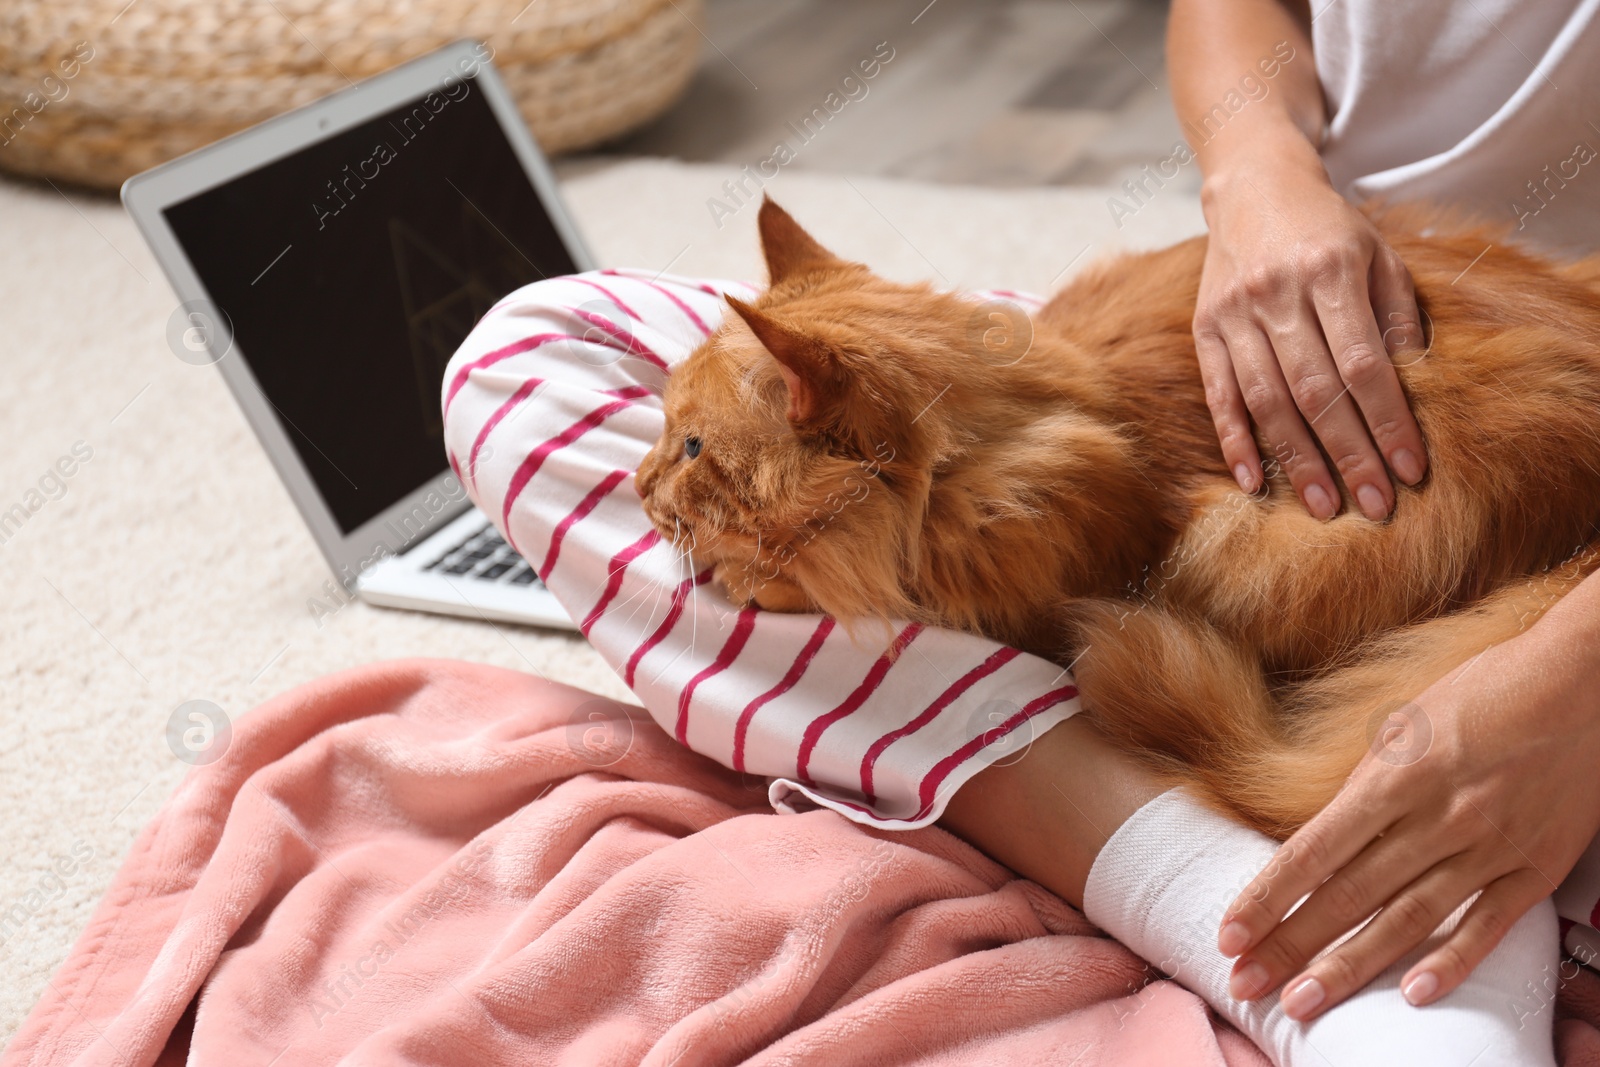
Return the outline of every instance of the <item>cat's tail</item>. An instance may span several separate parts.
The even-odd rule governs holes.
[[[1113,743],[1139,757],[1169,785],[1189,787],[1204,801],[1235,814],[1267,833],[1282,832],[1283,797],[1259,788],[1241,769],[1280,764],[1292,754],[1281,728],[1277,706],[1255,658],[1206,622],[1148,603],[1103,599],[1075,599],[1062,606],[1067,646],[1075,652],[1072,670],[1089,718]]]
[[[1114,741],[1141,755],[1166,781],[1192,789],[1206,802],[1281,840],[1323,809],[1366,755],[1394,764],[1408,764],[1427,757],[1435,728],[1425,709],[1413,702],[1426,688],[1455,671],[1458,685],[1473,686],[1474,656],[1523,632],[1584,577],[1600,568],[1600,549],[1591,548],[1560,566],[1528,580],[1508,584],[1470,608],[1394,631],[1363,645],[1337,667],[1299,685],[1269,689],[1255,657],[1203,621],[1157,607],[1110,600],[1075,600],[1064,610],[1074,648],[1081,650],[1073,670],[1091,719]]]

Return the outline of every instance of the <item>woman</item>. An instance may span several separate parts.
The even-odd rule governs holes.
[[[1592,769],[1600,752],[1600,714],[1584,705],[1581,684],[1600,658],[1600,585],[1590,580],[1517,639],[1489,652],[1423,696],[1405,748],[1381,744],[1330,809],[1282,848],[1162,788],[1072,714],[1074,689],[1055,666],[969,635],[902,627],[877,648],[851,642],[827,619],[735,609],[644,518],[629,478],[660,432],[659,392],[668,370],[721,321],[724,290],[748,297],[746,286],[608,271],[527,286],[485,317],[445,372],[445,435],[457,472],[659,722],[688,746],[737,769],[765,776],[780,810],[822,804],[864,823],[903,829],[937,820],[1019,872],[1054,890],[1244,1029],[1279,1063],[1552,1064],[1550,995],[1557,967],[1555,914],[1547,900],[1600,828]],[[1425,336],[1403,267],[1344,196],[1386,190],[1442,197],[1452,189],[1451,159],[1500,158],[1528,124],[1495,125],[1496,107],[1461,108],[1462,84],[1507,103],[1537,76],[1529,68],[1491,83],[1473,65],[1501,39],[1547,63],[1566,92],[1582,97],[1582,73],[1560,68],[1573,36],[1592,46],[1595,3],[1534,18],[1518,8],[1519,26],[1465,33],[1435,12],[1444,50],[1430,62],[1388,47],[1381,8],[1344,0],[1316,21],[1315,65],[1309,12],[1265,0],[1176,0],[1171,30],[1174,95],[1206,175],[1204,202],[1212,233],[1195,333],[1225,454],[1247,491],[1263,476],[1249,428],[1252,417],[1313,514],[1328,516],[1341,498],[1317,442],[1369,519],[1380,520],[1394,503],[1389,472],[1409,483],[1425,476],[1427,455],[1389,362],[1422,352]],[[1437,77],[1443,97],[1390,139],[1373,133],[1372,101],[1403,98],[1374,57],[1406,70],[1419,100]],[[1582,233],[1583,174],[1529,212],[1529,229],[1565,238]],[[1280,57],[1267,94],[1228,95],[1267,56]],[[1580,903],[1563,911],[1585,923],[1596,898],[1579,872],[1563,889]],[[1316,954],[1381,907],[1369,927],[1323,957]],[[1452,914],[1477,890],[1486,890],[1465,918]],[[1286,923],[1286,910],[1332,876]],[[1533,86],[1533,114],[1553,107]],[[1453,126],[1436,112],[1462,109]]]
[[[1169,35],[1174,100],[1196,142],[1211,237],[1195,323],[1197,349],[1224,455],[1247,492],[1261,477],[1251,422],[1273,443],[1309,512],[1327,518],[1339,497],[1325,456],[1368,518],[1380,522],[1394,504],[1390,475],[1412,485],[1425,476],[1425,446],[1390,362],[1421,357],[1424,331],[1404,266],[1349,200],[1423,198],[1514,224],[1513,238],[1560,254],[1600,250],[1600,181],[1583,171],[1600,141],[1600,31],[1594,3],[1385,4],[1366,0],[1333,0],[1313,20],[1306,5],[1262,0],[1177,0]],[[1565,879],[1600,825],[1600,796],[1593,787],[1596,723],[1590,679],[1600,651],[1600,586],[1593,578],[1524,635],[1463,668],[1421,701],[1435,754],[1405,764],[1371,760],[1333,807],[1278,853],[1276,875],[1230,912],[1221,947],[1244,955],[1234,972],[1238,991],[1256,996],[1291,978],[1282,999],[1289,1014],[1306,1019],[1339,1002],[1412,947],[1476,891],[1484,891],[1450,938],[1406,970],[1401,985],[1411,1003],[1430,1004],[1457,986],[1508,926]],[[1312,48],[1316,62],[1284,63],[1271,92],[1211,130],[1205,115],[1236,73],[1283,40]],[[1561,895],[1567,917],[1589,924],[1600,881]],[[1381,907],[1368,929],[1307,970],[1310,955]],[[1288,907],[1333,876],[1288,922],[1278,925]]]

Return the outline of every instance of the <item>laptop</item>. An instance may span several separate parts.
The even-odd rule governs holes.
[[[592,268],[593,262],[557,193],[551,173],[491,63],[488,46],[464,40],[129,179],[121,197],[182,302],[169,322],[168,341],[181,360],[216,364],[344,589],[371,604],[574,629],[568,614],[470,501],[447,460],[442,433],[440,391],[446,363],[480,317],[507,293],[534,280]]]

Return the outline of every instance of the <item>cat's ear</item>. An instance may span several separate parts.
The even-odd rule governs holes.
[[[787,418],[798,427],[817,421],[838,398],[840,379],[837,361],[830,348],[823,342],[807,335],[790,325],[731,296],[724,296],[728,303],[749,326],[759,341],[775,359],[788,393]]]
[[[785,211],[764,195],[758,218],[758,226],[771,284],[776,284],[792,276],[822,267],[840,265],[844,262],[821,246]]]

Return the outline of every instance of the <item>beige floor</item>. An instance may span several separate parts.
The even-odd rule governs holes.
[[[176,301],[117,203],[0,180],[0,433],[0,512],[20,501],[77,441],[93,455],[0,549],[0,996],[0,1037],[9,1037],[65,954],[133,838],[185,770],[164,743],[167,718],[182,701],[206,698],[236,718],[273,693],[324,673],[380,658],[434,654],[501,664],[621,695],[620,685],[586,645],[574,637],[351,605],[317,625],[307,601],[322,595],[329,573],[214,368],[184,365],[166,347],[165,330]],[[1110,221],[1104,189],[976,189],[785,171],[770,189],[825,241],[896,276],[963,285],[1047,289],[1062,276],[1121,244],[1160,245],[1201,229],[1194,198],[1168,189],[1119,230]],[[741,209],[719,227],[706,206],[735,167],[595,160],[562,166],[572,206],[603,262],[715,275],[757,276],[753,209]],[[53,861],[75,850],[93,857],[58,883],[49,872]]]
[[[1005,187],[1050,184],[1118,183],[1171,153],[1181,134],[1165,88],[1164,37],[1167,4],[1162,0],[793,0],[707,0],[701,66],[686,95],[661,118],[614,146],[619,153],[754,165],[769,157],[778,140],[792,146],[796,168]],[[827,122],[825,132],[802,143],[794,130],[832,91],[846,101]],[[863,60],[892,57],[870,68],[874,77],[845,82]],[[1179,184],[1195,190],[1198,176],[1184,174]]]

